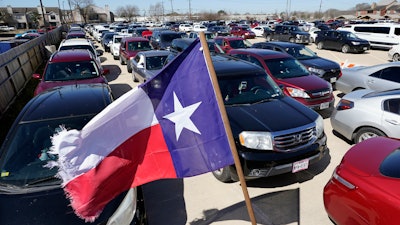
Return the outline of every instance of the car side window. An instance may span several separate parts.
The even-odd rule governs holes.
[[[248,61],[254,64],[256,64],[256,65],[261,67],[262,68],[264,67],[262,65],[259,61],[259,60],[254,57],[250,56],[248,56]]]
[[[384,105],[384,110],[388,112],[394,113],[400,115],[400,99],[389,99],[385,101],[383,105]]]
[[[389,67],[384,69],[383,69],[381,73],[380,78],[386,80],[394,82],[400,83],[400,75],[399,77],[400,71],[400,67]]]

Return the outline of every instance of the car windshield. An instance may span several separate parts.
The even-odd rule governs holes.
[[[115,37],[113,43],[120,43],[122,39],[122,37]]]
[[[90,51],[95,57],[97,54],[92,46],[88,45],[69,45],[67,46],[62,46],[60,47],[60,51],[64,50],[81,49],[86,49]]]
[[[129,42],[128,45],[128,49],[129,51],[144,50],[151,50],[151,47],[148,41],[132,41],[134,42]]]
[[[46,69],[44,76],[44,81],[58,81],[75,80],[88,79],[92,78],[99,77],[99,73],[100,74],[94,61],[83,61],[79,62],[65,62],[49,63]]]
[[[38,121],[34,121],[21,123],[11,132],[11,137],[6,140],[1,151],[0,165],[1,171],[0,184],[1,186],[12,185],[21,187],[38,186],[42,186],[52,184],[61,184],[60,180],[54,177],[57,172],[57,168],[51,168],[43,167],[51,160],[57,160],[57,156],[50,153],[51,141],[50,137],[57,131],[58,131],[61,124],[68,129],[76,129],[81,130],[82,128],[94,115],[85,115],[65,118],[61,118]]]
[[[146,60],[146,69],[149,70],[158,70],[162,69],[167,58],[167,55],[163,56],[157,56],[147,57]]]
[[[230,42],[229,42],[231,47],[235,49],[240,48],[245,48],[247,47],[244,41],[242,40],[230,40]]]
[[[342,33],[343,36],[350,40],[355,39],[359,39],[359,37],[357,35],[350,32],[346,33]]]
[[[299,60],[310,59],[316,58],[317,56],[313,51],[308,48],[304,46],[297,46],[295,47],[291,47],[285,48],[285,50],[286,52],[294,57]]]
[[[270,59],[264,60],[269,70],[274,77],[278,79],[284,79],[305,76],[309,75],[309,73],[307,69],[297,60],[292,58],[281,58],[279,59]]]
[[[249,74],[245,76],[233,76],[219,77],[218,80],[222,96],[225,105],[252,104],[265,101],[271,100],[282,96],[282,93],[279,87],[272,80],[269,76],[264,74],[255,76]]]

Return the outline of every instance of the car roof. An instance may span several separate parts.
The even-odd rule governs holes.
[[[64,46],[79,45],[92,45],[90,41],[90,40],[83,38],[77,38],[73,39],[67,39],[61,42],[60,46]]]
[[[219,55],[213,55],[212,58],[213,65],[218,78],[219,77],[241,76],[256,75],[260,75],[258,74],[266,75],[266,73],[263,68],[259,67],[252,63],[232,57]]]
[[[230,54],[250,54],[259,56],[265,59],[278,58],[293,58],[293,57],[286,53],[272,50],[267,49],[249,48],[244,49],[244,48],[242,49],[232,49],[230,52]]]
[[[85,61],[91,60],[95,60],[93,55],[89,50],[85,49],[73,49],[69,50],[65,50],[57,51],[54,53],[52,55],[49,60],[49,63],[68,62]]]
[[[159,56],[167,56],[172,53],[171,52],[167,50],[151,50],[147,51],[142,51],[137,53],[143,55],[146,57]]]
[[[135,42],[144,41],[148,42],[149,40],[143,37],[138,37],[124,36],[122,40],[124,40],[126,42]]]
[[[46,119],[63,117],[67,116],[96,114],[103,110],[112,100],[110,94],[108,85],[99,83],[97,84],[81,84],[61,86],[45,91],[31,99],[22,112],[22,117],[18,119],[20,122],[27,121],[43,120]],[[75,106],[77,107],[70,107]]]
[[[288,42],[276,41],[273,41],[269,42],[258,42],[261,44],[271,45],[275,46],[284,47],[282,48],[291,47],[299,46],[303,46],[305,45],[294,43]]]
[[[213,39],[219,39],[234,40],[245,40],[241,37],[229,36],[218,36]]]

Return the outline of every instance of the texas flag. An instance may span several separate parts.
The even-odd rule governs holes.
[[[52,138],[52,153],[58,155],[58,160],[48,165],[59,167],[58,175],[63,181],[63,187],[66,194],[71,200],[71,204],[77,215],[88,221],[92,221],[99,215],[106,204],[119,194],[132,188],[158,179],[169,178],[180,178],[193,176],[212,171],[234,163],[227,136],[200,41],[196,40],[193,44],[180,54],[156,76],[144,84],[120,97],[96,116],[81,130],[63,130]]]

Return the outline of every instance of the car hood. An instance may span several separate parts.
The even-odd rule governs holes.
[[[314,90],[325,89],[329,88],[329,86],[328,82],[319,77],[315,75],[309,75],[305,76],[292,78],[280,79],[276,82],[279,84],[282,84],[286,86],[294,87],[305,90],[309,91]]]
[[[308,67],[312,67],[321,69],[325,70],[329,70],[334,69],[340,70],[340,65],[337,63],[333,61],[326,59],[318,57],[317,58],[305,59],[304,60],[302,59],[299,60],[302,64]]]
[[[0,220],[0,224],[14,225],[29,224],[54,225],[54,224],[61,225],[86,225],[85,220],[79,218],[73,211],[70,205],[70,201],[66,197],[62,188],[56,187],[50,190],[42,190],[31,188],[24,188],[20,189],[16,188],[10,188],[10,193],[5,187],[0,187],[0,210],[2,213]],[[100,215],[95,224],[106,224],[107,220],[118,207],[124,196],[122,194],[109,203]]]
[[[270,101],[256,104],[228,106],[226,106],[226,109],[234,137],[237,138],[240,132],[245,131],[260,131],[273,132],[291,129],[312,123],[318,118],[318,114],[292,98],[284,96],[279,99],[274,99]]]

